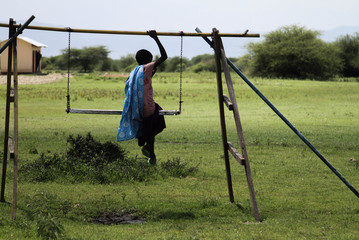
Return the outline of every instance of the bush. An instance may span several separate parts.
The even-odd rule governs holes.
[[[181,163],[181,159],[177,157],[172,160],[168,160],[167,162],[161,163],[161,167],[163,171],[168,173],[170,176],[174,177],[178,177],[180,178],[195,174],[197,171],[198,173],[198,166],[194,167],[187,167],[188,163]]]
[[[194,174],[198,171],[198,167],[190,167],[178,158],[162,163],[159,168],[149,166],[146,158],[127,157],[126,153],[119,145],[109,142],[101,143],[94,140],[90,133],[85,136],[79,135],[75,137],[71,135],[68,137],[67,141],[70,146],[67,150],[65,154],[41,154],[38,160],[25,165],[19,170],[27,181],[43,182],[59,180],[63,181],[80,182],[85,181],[95,183],[114,183],[122,181],[145,181],[156,178],[158,176],[164,177],[168,176],[179,177],[185,177],[189,175]]]

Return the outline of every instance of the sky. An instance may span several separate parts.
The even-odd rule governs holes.
[[[324,31],[343,26],[359,26],[359,0],[183,0],[179,1],[175,0],[139,0],[135,1],[127,0],[103,0],[99,1],[89,0],[34,0],[30,1],[18,0],[12,0],[1,3],[2,12],[0,18],[0,23],[8,23],[10,17],[23,24],[32,14],[36,17],[33,24],[49,26],[94,29],[143,31],[154,29],[160,32],[174,31],[195,32],[194,28],[198,27],[204,32],[211,32],[214,27],[221,32],[241,33],[248,29],[250,33],[267,33],[281,27],[296,24],[312,30]],[[128,44],[129,48],[122,47],[123,51],[115,53],[120,55],[131,53],[135,47],[129,45],[134,44],[146,43],[143,46],[156,50],[145,38],[127,37],[121,42],[121,38],[117,39],[120,44]],[[92,37],[88,35],[82,36],[74,40],[74,46],[80,46]],[[169,41],[165,38],[168,44],[179,47],[179,39]],[[62,34],[52,38],[66,42],[66,37]],[[197,46],[199,43],[192,40],[187,45]],[[52,39],[48,44],[49,48],[56,45]],[[0,34],[0,39],[5,39],[3,30]],[[28,30],[32,38],[35,34]],[[195,52],[194,47],[187,50]],[[40,42],[43,39],[34,39]]]

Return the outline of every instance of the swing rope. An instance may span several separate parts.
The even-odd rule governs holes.
[[[180,55],[180,86],[179,103],[179,112],[178,114],[182,113],[181,112],[181,106],[183,102],[182,99],[182,81],[183,75],[182,77],[183,69],[183,38],[184,34],[182,30],[180,33],[181,34]]]
[[[66,112],[69,113],[70,113],[71,108],[70,107],[70,69],[71,61],[70,63],[71,53],[71,28],[68,28],[68,66],[67,82],[67,105]]]

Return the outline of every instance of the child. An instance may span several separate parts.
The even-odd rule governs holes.
[[[152,78],[156,71],[158,66],[168,58],[165,50],[158,38],[156,31],[148,31],[149,36],[153,38],[158,45],[161,55],[159,59],[152,63],[152,54],[148,51],[144,49],[138,51],[136,55],[136,60],[139,65],[131,73],[126,82],[125,91],[126,97],[121,119],[117,135],[117,141],[129,140],[134,138],[138,138],[138,145],[143,147],[142,152],[148,159],[149,164],[154,165],[156,164],[156,156],[154,150],[155,135],[161,132],[166,127],[164,117],[159,115],[160,106],[154,102],[152,84]]]

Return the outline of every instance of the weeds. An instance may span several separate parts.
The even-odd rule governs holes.
[[[357,170],[359,167],[359,161],[353,158],[350,158],[348,162],[350,164],[356,168]]]
[[[67,214],[71,207],[71,203],[67,201],[62,201],[55,195],[43,192],[40,192],[33,197],[35,198],[28,198],[29,202],[27,205],[26,216],[29,220],[35,222],[37,235],[43,239],[63,239],[65,236],[64,232],[64,228],[60,221],[59,217],[64,216]]]

